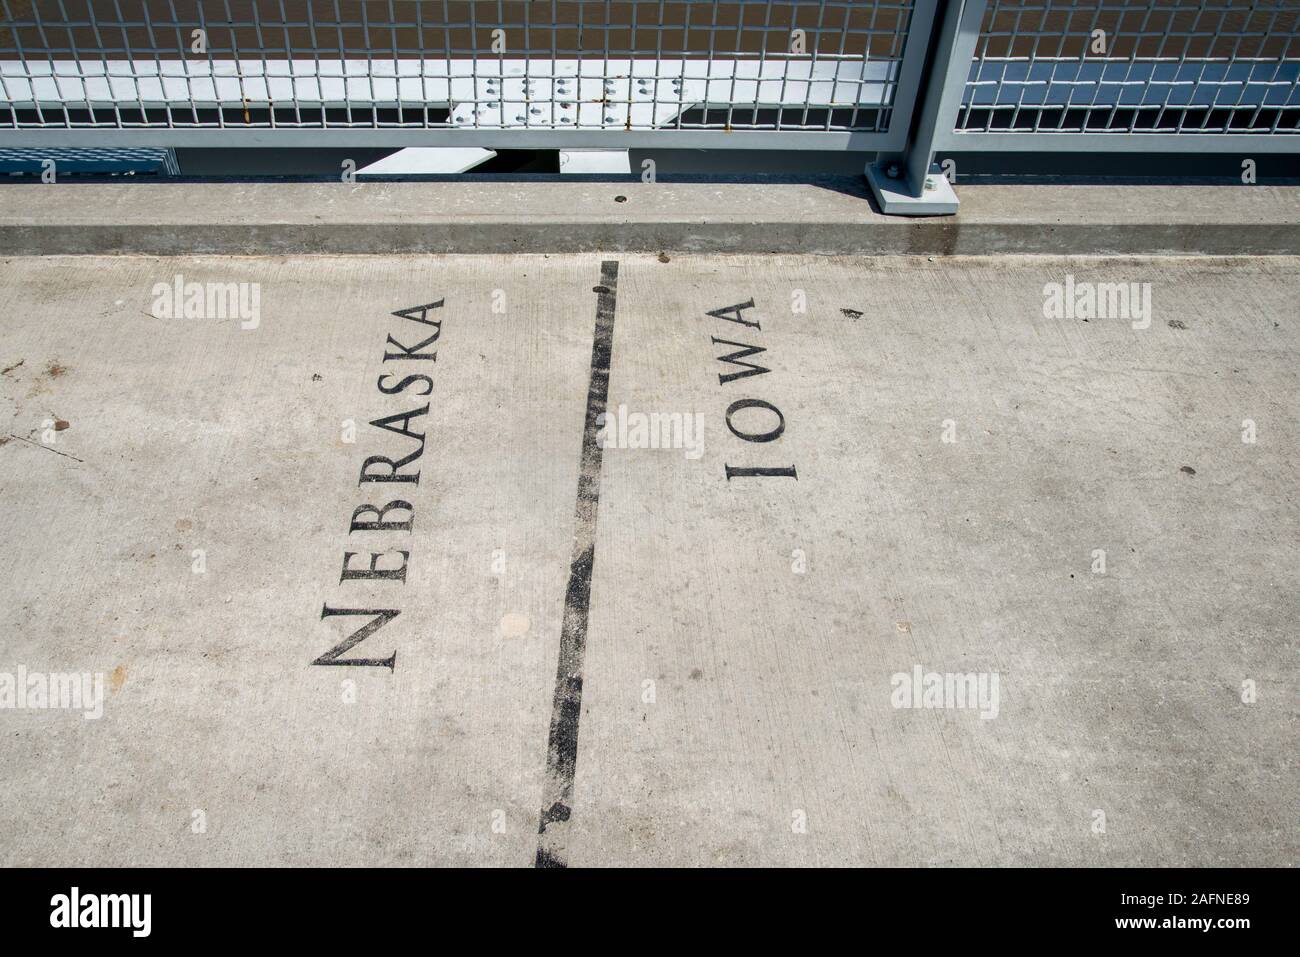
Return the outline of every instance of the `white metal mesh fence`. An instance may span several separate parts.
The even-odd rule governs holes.
[[[1293,0],[989,0],[956,126],[958,133],[1053,133],[1272,134],[1300,132],[1300,4]]]
[[[918,0],[830,0],[685,2],[681,0],[488,0],[0,0],[0,84],[7,105],[0,113],[0,129],[393,129],[791,131],[886,131],[897,97],[906,40]]]

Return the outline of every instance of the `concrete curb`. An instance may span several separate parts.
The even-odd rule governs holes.
[[[336,184],[326,183],[193,183],[10,185],[0,188],[0,255],[111,254],[451,254],[682,251],[708,253],[801,253],[821,255],[975,255],[998,254],[1103,255],[1283,255],[1300,253],[1300,189],[1257,186],[960,186],[962,209],[958,216],[921,219],[886,217],[874,211],[858,178],[800,183],[449,182]]]

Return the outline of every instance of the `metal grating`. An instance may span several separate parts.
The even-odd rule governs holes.
[[[800,0],[778,3],[767,0],[621,0],[451,2],[447,0],[0,0],[0,87],[7,104],[0,110],[0,129],[181,130],[210,129],[479,129],[498,130],[887,131],[897,101],[905,43],[917,0]],[[196,53],[194,30],[203,31],[204,49]],[[791,51],[796,31],[802,31],[803,49]]]
[[[0,149],[0,175],[16,173],[42,173],[50,162],[54,165],[60,177],[81,174],[151,174],[178,175],[179,169],[173,151],[166,149],[55,149]]]
[[[1300,130],[1300,3],[1290,0],[989,0],[956,125],[956,133],[1294,134]]]

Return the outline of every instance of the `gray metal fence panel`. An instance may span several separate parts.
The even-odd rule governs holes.
[[[907,157],[908,168],[927,169],[930,150],[1300,151],[1300,0],[566,0],[0,0],[0,147],[355,146],[474,145],[531,148],[853,149]],[[959,17],[960,31],[937,36],[941,10]]]
[[[1201,151],[1300,149],[1300,2],[1286,0],[987,0],[973,61],[952,132],[939,138],[940,149]]]
[[[0,0],[0,85],[8,106],[0,114],[0,143],[311,144],[662,145],[725,147],[885,148],[903,142],[917,93],[936,0],[716,0],[497,0],[488,3],[418,0]]]

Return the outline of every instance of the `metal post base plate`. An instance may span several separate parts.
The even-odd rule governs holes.
[[[920,195],[913,195],[905,178],[890,178],[878,164],[867,165],[865,175],[882,212],[889,215],[920,216],[950,215],[958,213],[959,201],[951,185],[936,165],[931,167],[931,174],[927,179],[932,188],[919,190]]]

